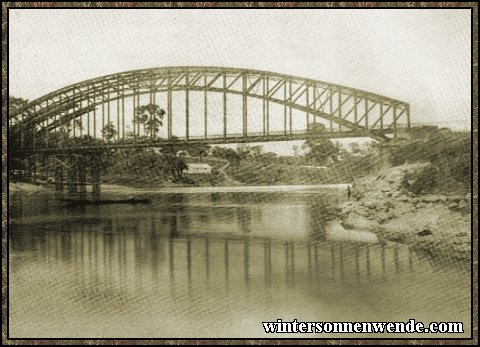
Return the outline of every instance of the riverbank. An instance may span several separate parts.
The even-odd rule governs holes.
[[[216,193],[239,192],[300,192],[329,189],[345,190],[349,184],[347,183],[340,183],[338,184],[301,185],[280,185],[236,186],[199,187],[184,187],[180,186],[176,187],[142,188],[133,188],[135,187],[108,184],[102,185],[103,192],[116,192],[145,193]]]
[[[402,190],[402,181],[405,175],[420,169],[426,164],[411,164],[391,168],[376,176],[370,176],[355,180],[352,185],[348,183],[311,185],[281,185],[213,187],[149,187],[143,188],[114,184],[102,184],[102,199],[136,198],[157,194],[182,194],[252,192],[322,193],[326,190],[333,190],[343,196],[347,186],[351,185],[352,195],[350,200],[342,204],[338,215],[339,223],[346,231],[359,233],[372,232],[381,240],[403,243],[435,256],[457,259],[469,259],[471,250],[470,194],[432,194],[416,196]],[[12,182],[9,186],[10,193],[21,192],[30,194],[54,192],[53,186],[49,187],[21,182]]]
[[[194,187],[177,186],[143,187],[139,187],[116,184],[105,184],[101,185],[103,194],[133,194],[156,193],[217,193],[240,192],[300,192],[321,190],[326,189],[330,190],[335,189],[343,192],[351,183],[326,184],[310,185],[266,185],[250,186],[244,185],[240,186]],[[33,193],[42,191],[47,192],[53,190],[53,186],[45,186],[22,182],[13,182],[9,184],[9,192],[26,192]]]
[[[40,192],[47,192],[51,190],[43,185],[24,182],[10,182],[8,185],[8,189],[9,193],[23,192],[24,193],[32,194]]]
[[[383,171],[380,175],[363,177],[353,182],[351,199],[341,206],[340,218],[342,226],[347,230],[368,231],[374,232],[382,239],[407,244],[415,249],[423,251],[435,256],[456,259],[469,259],[471,255],[471,239],[470,194],[429,194],[416,196],[402,188],[406,174],[414,174],[426,167],[427,163],[416,163],[393,167]]]

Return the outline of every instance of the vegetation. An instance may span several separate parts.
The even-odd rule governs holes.
[[[133,120],[134,124],[143,125],[143,131],[145,135],[149,138],[153,140],[157,139],[157,134],[163,124],[163,118],[166,112],[158,105],[150,103],[150,104],[145,105],[137,107],[135,111],[135,115]]]
[[[117,134],[117,130],[116,130],[114,125],[112,121],[110,121],[104,127],[101,132],[102,132],[102,135],[105,140],[110,141],[114,139]]]
[[[402,184],[405,189],[416,195],[440,191],[468,191],[470,182],[470,139],[468,133],[460,133],[434,127],[413,128],[409,131],[410,139],[398,139],[390,141],[386,146],[374,145],[365,150],[353,142],[348,151],[337,143],[323,137],[325,127],[320,124],[311,124],[307,131],[309,136],[302,147],[306,155],[298,155],[299,146],[294,157],[279,157],[274,153],[264,152],[261,146],[238,145],[236,149],[223,147],[184,143],[175,139],[160,150],[138,149],[127,149],[112,151],[100,148],[97,159],[103,168],[105,181],[129,184],[162,184],[168,182],[217,185],[223,182],[243,184],[309,184],[351,182],[354,178],[372,174],[384,167],[416,162],[430,162],[429,166],[423,171],[407,176]],[[126,134],[126,139],[116,139],[118,132],[113,122],[109,122],[101,129],[102,139],[83,134],[83,125],[79,119],[66,119],[56,124],[57,130],[52,132],[34,125],[26,115],[23,120],[10,124],[9,151],[9,165],[10,169],[23,169],[30,156],[21,149],[40,142],[49,147],[92,146],[101,147],[102,142],[129,143],[135,140],[156,141],[166,112],[158,105],[150,103],[136,108],[133,122],[137,130]],[[192,157],[199,158],[201,162],[212,158],[215,173],[206,180],[201,177],[186,176],[185,172]],[[10,97],[10,115],[26,104],[27,100]],[[78,130],[77,136],[73,136],[73,129]],[[223,170],[226,162],[229,169]]]
[[[309,159],[314,163],[321,165],[325,165],[338,162],[341,150],[341,146],[337,143],[336,145],[331,141],[323,136],[322,135],[325,130],[323,125],[319,124],[315,127],[310,126],[306,133],[310,135],[304,143],[303,148],[308,150],[305,156]]]
[[[428,166],[417,172],[412,172],[406,173],[403,179],[401,186],[408,191],[416,195],[422,195],[427,194],[433,192],[437,183],[437,174],[438,172],[436,168],[432,166]]]
[[[408,177],[404,184],[405,188],[415,194],[421,194],[433,192],[439,192],[460,191],[465,192],[470,190],[471,175],[470,148],[470,138],[468,133],[464,132],[453,132],[446,129],[440,129],[433,127],[427,127],[423,128],[410,130],[411,140],[405,143],[401,143],[391,149],[389,153],[391,163],[394,167],[405,163],[424,162],[429,162],[431,165],[424,170],[416,174],[416,177]]]

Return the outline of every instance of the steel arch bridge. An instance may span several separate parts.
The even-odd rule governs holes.
[[[321,124],[321,135],[327,137],[345,137],[368,136],[383,140],[388,132],[396,137],[397,128],[410,126],[409,103],[365,91],[306,78],[265,71],[226,67],[180,66],[145,69],[113,74],[91,79],[62,88],[32,101],[18,109],[10,118],[11,125],[20,129],[21,147],[37,150],[55,150],[55,145],[49,140],[62,130],[71,139],[85,139],[81,141],[68,141],[66,147],[75,148],[102,146],[118,147],[133,146],[156,146],[177,141],[212,144],[216,143],[291,140],[305,139],[312,133],[307,131],[316,123]],[[165,111],[160,132],[147,131],[134,121],[137,107],[156,103]],[[114,135],[107,138],[104,130],[107,125],[114,128]],[[33,139],[29,141],[24,138],[29,131]]]

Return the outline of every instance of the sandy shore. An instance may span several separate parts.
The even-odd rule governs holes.
[[[109,193],[141,193],[215,193],[240,192],[290,192],[319,191],[327,189],[331,191],[333,189],[345,191],[349,184],[345,183],[339,184],[306,185],[302,185],[256,186],[231,186],[209,187],[171,187],[149,188],[139,188],[113,184],[102,184],[102,192]]]
[[[11,182],[13,183],[9,183],[8,188],[9,193],[13,193],[20,192],[27,193],[31,194],[41,192],[48,192],[52,189],[50,189],[42,185],[38,185],[24,182]]]
[[[303,185],[254,186],[231,186],[209,187],[188,187],[178,186],[174,187],[144,188],[135,187],[117,184],[102,184],[101,189],[101,197],[104,199],[141,197],[145,195],[160,194],[190,194],[213,193],[221,193],[248,192],[256,193],[260,192],[267,193],[273,192],[310,193],[321,193],[325,191],[335,192],[343,195],[349,183],[341,183],[339,184]],[[45,186],[22,182],[9,183],[9,193],[15,193],[20,192],[30,194],[54,192],[54,185]],[[87,197],[90,190],[88,186],[87,193]]]

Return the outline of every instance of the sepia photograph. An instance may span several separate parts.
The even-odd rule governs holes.
[[[430,8],[286,8],[281,3],[237,3],[161,8],[176,3],[140,3],[136,8],[107,3],[76,3],[70,8],[44,3],[2,3],[3,58],[2,81],[2,337],[3,345],[26,339],[90,340],[123,339],[188,341],[247,339],[255,343],[289,339],[316,340],[370,340],[368,345],[395,339],[417,345],[427,338],[464,344],[478,344],[477,257],[476,215],[478,200],[473,151],[478,124],[473,104],[478,54],[477,6]]]

